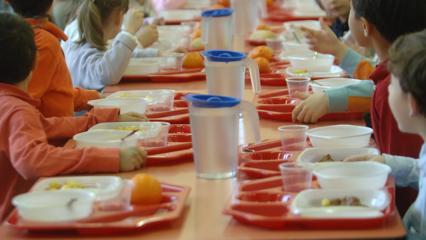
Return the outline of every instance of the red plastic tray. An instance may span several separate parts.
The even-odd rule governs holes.
[[[265,20],[275,22],[284,22],[291,21],[310,20],[319,20],[319,17],[313,16],[294,16],[293,11],[294,10],[288,9],[278,8],[274,8],[269,11],[268,16]]]
[[[85,220],[72,222],[53,224],[37,223],[26,221],[20,218],[16,210],[13,211],[6,220],[6,225],[15,229],[33,232],[51,233],[54,232],[70,231],[80,235],[100,235],[104,236],[120,234],[127,234],[133,232],[138,232],[154,226],[167,226],[169,223],[182,217],[186,201],[190,191],[189,187],[178,186],[166,184],[162,184],[163,190],[163,202],[157,205],[141,206],[134,206],[129,210],[105,212],[95,209],[91,217]]]
[[[174,103],[174,110],[169,111],[157,112],[150,112],[146,114],[147,118],[151,121],[155,121],[166,122],[173,124],[189,124],[189,114],[188,103],[183,99],[185,95],[189,94],[187,93],[176,93]]]
[[[383,211],[384,216],[376,218],[340,219],[331,219],[309,218],[297,216],[292,214],[289,207],[294,195],[285,193],[281,190],[282,184],[281,176],[264,179],[242,182],[238,193],[234,195],[229,205],[225,208],[224,213],[230,215],[236,220],[244,224],[250,225],[263,228],[278,230],[295,229],[301,229],[305,230],[310,229],[320,230],[335,229],[364,229],[381,227],[391,217],[396,213],[394,200],[395,192],[394,182],[391,177],[387,184],[387,188],[392,197],[392,201],[388,208]]]
[[[204,69],[185,69],[181,71],[176,71],[162,72],[153,74],[136,76],[123,76],[121,82],[139,82],[139,81],[143,82],[147,81],[151,82],[168,83],[173,83],[193,81],[202,81],[206,79],[206,76],[204,72],[201,71]]]
[[[165,20],[164,24],[167,25],[179,25],[183,23],[184,22],[199,21],[201,21],[201,17],[196,17],[196,18],[189,20],[181,20],[175,19],[177,20],[172,19],[168,20]]]
[[[288,122],[292,122],[292,112],[296,105],[299,100],[290,98],[287,90],[281,90],[279,91],[269,92],[260,94],[257,100],[256,108],[257,108],[259,115],[260,119],[266,119],[275,121]],[[361,112],[341,112],[339,113],[330,113],[326,115],[319,119],[319,121],[347,121],[363,119],[365,113]]]

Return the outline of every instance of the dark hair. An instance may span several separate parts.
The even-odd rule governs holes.
[[[399,38],[392,46],[389,51],[390,57],[388,67],[392,74],[399,78],[401,87],[404,92],[409,93],[413,96],[420,107],[421,113],[426,116],[426,29],[421,32],[406,35]]]
[[[106,46],[107,44],[104,38],[103,28],[103,24],[107,18],[111,15],[114,10],[118,8],[127,13],[129,6],[129,0],[85,0],[82,5],[78,16],[78,26],[80,34],[80,43],[88,43],[97,49],[101,51],[106,50]]]
[[[7,13],[0,13],[0,83],[16,84],[26,79],[34,67],[37,49],[34,40],[34,34],[33,30],[21,17]]]
[[[47,12],[48,12],[53,3],[53,0],[9,0],[9,2],[15,12],[24,17],[27,18],[42,17],[47,16]]]
[[[357,18],[363,17],[375,26],[385,39],[392,43],[399,37],[403,35],[420,31],[426,28],[426,0],[352,0],[353,9]]]

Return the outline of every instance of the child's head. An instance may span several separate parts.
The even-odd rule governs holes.
[[[394,43],[389,52],[390,53],[389,68],[392,74],[392,79],[389,88],[389,104],[401,131],[412,133],[419,133],[418,125],[424,126],[426,117],[426,29],[425,31],[404,36],[400,38]]]
[[[21,18],[15,15],[4,13],[0,13],[0,83],[14,84],[18,84],[29,78],[35,63],[36,53],[37,50],[35,45],[33,29]]]
[[[352,7],[349,19],[350,28],[355,38],[360,45],[364,47],[372,47],[372,37],[379,37],[391,44],[399,37],[403,35],[420,31],[426,28],[426,1],[424,0],[352,0]]]
[[[14,11],[22,16],[26,18],[42,17],[46,17],[48,12],[51,7],[53,3],[53,0],[8,0]]]
[[[337,18],[344,19],[347,21],[349,15],[350,9],[350,4],[351,0],[316,0],[318,4],[327,14],[329,16],[333,18]]]
[[[100,50],[105,50],[106,46],[106,41],[115,37],[118,33],[120,31],[124,16],[128,9],[129,5],[129,0],[85,0],[80,10],[78,18],[78,24],[82,43],[89,43],[94,47]]]

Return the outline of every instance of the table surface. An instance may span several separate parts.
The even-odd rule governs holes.
[[[272,231],[241,224],[237,222],[230,217],[222,213],[237,185],[237,179],[214,181],[196,179],[193,162],[183,164],[165,167],[151,167],[138,171],[153,175],[163,182],[191,187],[191,192],[182,218],[172,224],[156,229],[143,231],[135,235],[111,237],[111,239],[180,239],[184,240],[201,239],[237,239],[242,240],[271,239],[379,239],[400,238],[406,234],[400,218],[397,214],[381,228],[368,230],[305,231]],[[158,83],[126,83],[106,88],[106,94],[120,90],[141,89],[174,89],[178,91],[193,92],[205,92],[206,82],[173,83],[172,84]],[[19,239],[88,239],[74,235],[52,233],[51,235],[31,235],[11,229],[5,226],[0,226],[0,240]],[[261,120],[261,127],[262,139],[278,139],[277,127],[284,123]],[[254,95],[248,87],[245,92],[245,99],[251,101]],[[125,178],[131,178],[136,172],[117,175]],[[334,122],[317,124],[310,127],[335,124]],[[359,120],[350,124],[362,124]]]

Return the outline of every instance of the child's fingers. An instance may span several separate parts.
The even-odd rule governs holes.
[[[302,103],[296,106],[292,113],[292,118],[293,122],[297,122],[298,120],[298,118],[304,107],[304,103],[302,101]]]

